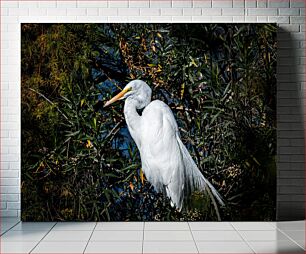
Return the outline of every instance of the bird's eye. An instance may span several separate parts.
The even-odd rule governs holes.
[[[129,87],[127,90],[127,92],[131,91],[132,89],[132,87]]]

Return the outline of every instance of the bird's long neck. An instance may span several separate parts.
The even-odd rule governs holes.
[[[127,98],[124,105],[124,113],[126,122],[130,133],[136,144],[139,150],[141,146],[140,139],[139,135],[141,126],[141,116],[137,113],[136,108],[137,101],[129,98]]]

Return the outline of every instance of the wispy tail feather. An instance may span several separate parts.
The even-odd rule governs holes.
[[[208,191],[214,196],[213,197],[217,199],[220,205],[224,206],[224,202],[220,194],[219,193],[211,183],[204,177],[200,171],[189,153],[187,149],[182,142],[178,136],[177,140],[180,147],[181,153],[183,157],[183,160],[185,164],[185,169],[186,179],[188,180],[189,188],[191,192],[195,190],[205,191],[205,190],[209,189]]]
[[[220,194],[219,193],[211,183],[203,176],[203,178],[209,188],[212,192],[212,193],[217,200],[218,200],[219,204],[223,206],[225,205],[223,200]]]

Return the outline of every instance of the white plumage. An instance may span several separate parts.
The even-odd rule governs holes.
[[[182,209],[185,198],[191,194],[194,190],[198,190],[202,191],[206,190],[210,193],[223,205],[223,202],[218,192],[202,174],[196,165],[180,138],[178,127],[171,109],[163,102],[159,100],[155,100],[151,102],[151,89],[146,83],[140,80],[134,80],[127,84],[125,88],[116,96],[105,104],[105,107],[119,99],[125,99],[124,114],[129,131],[139,150],[142,164],[142,168],[148,181],[153,185],[156,191],[166,193],[178,210]],[[142,115],[138,114],[136,109],[143,109]]]

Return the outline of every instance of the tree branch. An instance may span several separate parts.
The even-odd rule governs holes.
[[[31,88],[28,89],[34,92],[43,98],[52,105],[56,107],[57,110],[64,118],[70,122],[68,118],[55,104],[44,95],[41,93]]]

